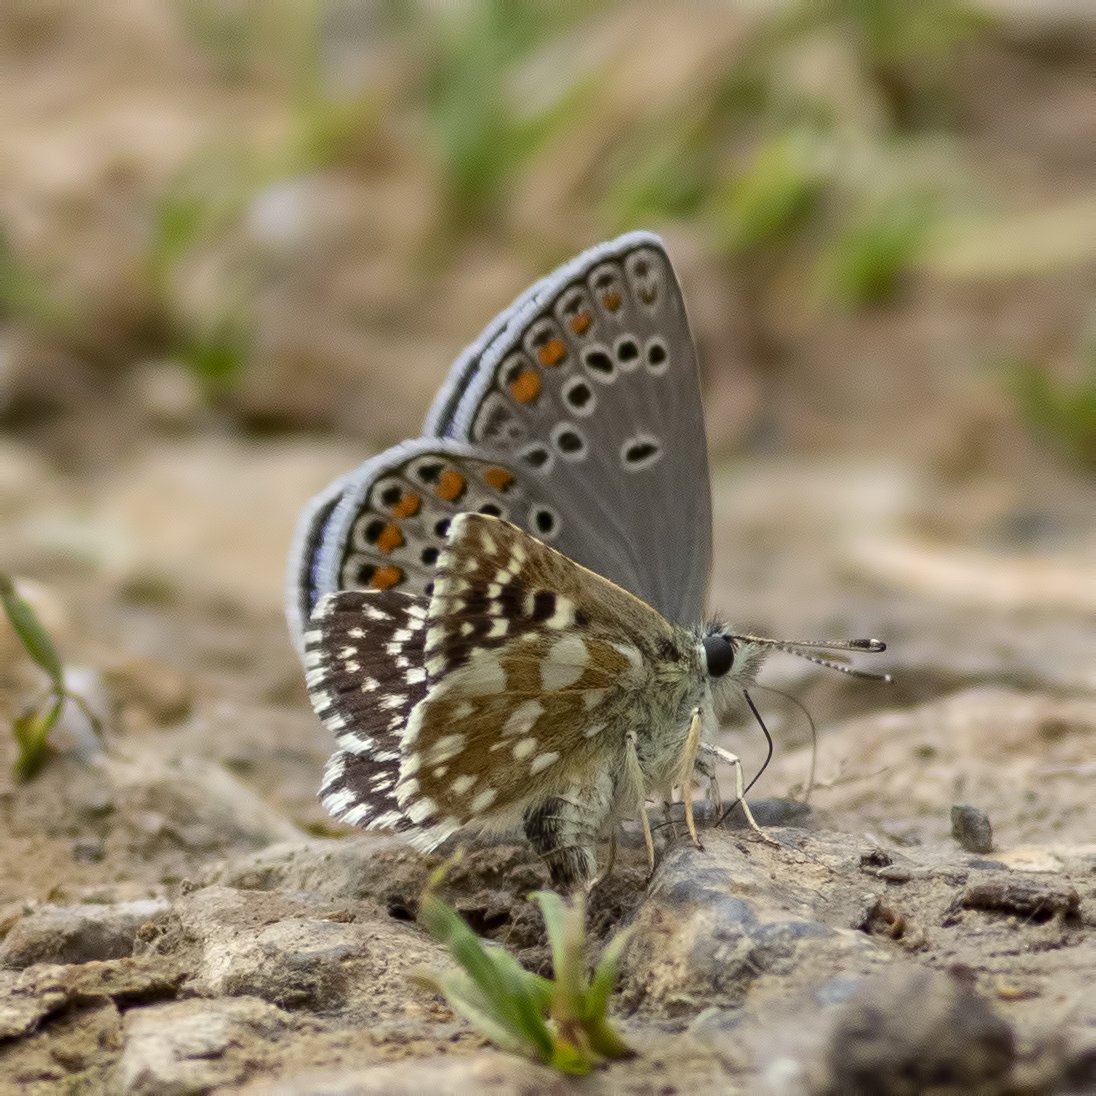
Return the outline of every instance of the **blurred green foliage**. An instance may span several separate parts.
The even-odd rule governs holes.
[[[57,299],[46,278],[17,255],[4,232],[0,229],[0,318],[9,315],[47,330],[58,331],[70,329],[76,321],[76,313],[71,306]]]
[[[742,268],[754,284],[765,274],[779,279],[783,263],[814,270],[815,290],[821,298],[855,307],[882,304],[893,296],[938,217],[948,190],[963,187],[958,177],[929,180],[906,171],[922,142],[935,150],[942,137],[933,125],[922,135],[910,120],[933,113],[912,108],[921,94],[927,103],[941,94],[935,79],[919,89],[916,76],[928,59],[945,64],[955,49],[986,26],[986,20],[956,0],[929,0],[923,8],[889,0],[836,0],[788,5],[753,25],[736,58],[691,95],[686,113],[679,104],[659,116],[657,124],[642,128],[616,157],[622,168],[607,184],[607,215],[616,228],[667,219],[688,219],[701,227],[711,247]],[[840,42],[838,53],[851,66],[834,80],[856,89],[857,110],[824,83],[804,84],[790,78],[804,50],[826,42]],[[894,108],[898,64],[906,65],[902,111]]]
[[[1042,434],[1052,439],[1062,450],[1082,464],[1096,469],[1096,330],[1088,335],[1082,350],[1082,376],[1073,384],[1055,381],[1044,368],[1028,361],[1014,364],[1009,374],[1012,390],[1028,422]]]
[[[719,228],[714,240],[723,251],[734,254],[791,237],[809,217],[826,181],[808,135],[792,130],[779,133],[756,148],[740,171],[724,181],[715,194],[712,206],[713,219]]]
[[[864,209],[853,211],[834,237],[821,257],[819,269],[829,297],[852,305],[881,303],[892,297],[898,287],[901,275],[912,265],[935,218],[933,195],[911,192],[877,202]]]
[[[521,84],[519,67],[537,50],[568,30],[579,18],[596,12],[596,6],[510,3],[506,0],[482,0],[444,12],[436,8],[432,18],[424,18],[420,3],[388,3],[389,30],[416,59],[419,78],[414,85],[448,183],[444,216],[448,227],[478,226],[516,171],[531,160],[582,106],[587,89],[583,81],[535,90]]]
[[[246,161],[233,171],[228,157],[206,157],[178,177],[154,207],[147,258],[150,292],[159,303],[167,333],[169,354],[186,364],[211,392],[222,389],[241,375],[247,364],[250,344],[247,322],[248,300],[219,301],[214,315],[196,316],[176,306],[180,268],[195,251],[229,233],[240,219],[257,185],[251,164]]]

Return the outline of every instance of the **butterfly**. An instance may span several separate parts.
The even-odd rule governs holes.
[[[330,814],[354,825],[402,830],[422,850],[432,849],[458,830],[522,828],[558,886],[589,886],[598,877],[596,849],[624,818],[640,816],[651,863],[655,853],[643,803],[681,789],[689,832],[697,842],[690,788],[698,772],[717,798],[713,762],[719,757],[734,765],[739,799],[743,791],[739,759],[711,743],[721,711],[742,700],[755,712],[747,691],[767,653],[779,648],[846,670],[812,651],[882,651],[880,641],[782,642],[702,622],[712,552],[710,487],[696,359],[680,289],[660,240],[649,233],[633,233],[587,251],[528,289],[459,356],[427,416],[422,437],[387,450],[329,486],[303,510],[290,559],[286,608],[314,708],[336,737],[338,749],[327,765],[319,796]]]

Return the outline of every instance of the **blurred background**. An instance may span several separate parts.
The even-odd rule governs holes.
[[[663,233],[683,286],[702,362],[717,512],[713,604],[736,622],[779,634],[880,634],[891,642],[892,690],[778,665],[771,680],[795,684],[822,722],[852,711],[921,700],[984,681],[1070,692],[1096,688],[1091,625],[1096,606],[1096,82],[1096,9],[1080,0],[846,0],[725,4],[313,2],[27,0],[0,7],[0,569],[21,576],[68,656],[95,668],[123,713],[116,734],[185,734],[192,753],[215,753],[264,793],[293,799],[294,818],[320,828],[322,815],[311,799],[326,743],[309,710],[280,616],[282,571],[295,513],[330,478],[417,429],[448,364],[489,319],[537,277],[592,243],[638,226]]]
[[[743,1064],[759,1056],[778,1090],[831,1006],[855,991],[857,964],[910,957],[973,984],[1016,1029],[1017,1054],[1052,1063],[1071,1037],[1085,1035],[1071,1092],[1091,1076],[1096,699],[1096,8],[1091,0],[699,0],[671,3],[388,0],[7,0],[0,4],[0,604],[10,575],[57,645],[62,666],[32,659],[0,613],[0,1090],[31,1093],[84,1092],[270,1091],[275,1073],[478,1049],[404,975],[433,961],[411,919],[432,864],[395,839],[349,840],[315,798],[332,739],[310,708],[282,613],[285,561],[297,512],[328,481],[417,430],[453,358],[529,284],[584,248],[636,227],[662,233],[683,287],[702,366],[716,521],[711,607],[737,626],[787,638],[882,636],[889,650],[859,664],[895,674],[888,686],[774,654],[761,681],[801,700],[818,725],[816,766],[805,712],[760,686],[754,694],[777,750],[749,800],[786,848],[735,839],[742,861],[698,854],[698,882],[661,882],[661,901],[682,903],[681,937],[663,947],[670,906],[654,906],[658,958],[633,977],[663,1033],[688,1023],[694,973],[704,1011],[675,1051],[654,1041],[638,1091],[703,1090],[713,1051],[736,1091],[765,1087]],[[458,909],[509,948],[541,944],[541,922],[522,899],[542,876],[527,846],[481,845],[450,873]],[[940,1062],[997,1063],[998,1035],[977,1004],[941,1005],[911,988],[928,1025],[946,1017]],[[645,856],[638,836],[592,904],[602,933],[627,921],[644,897]],[[721,737],[753,778],[766,754],[757,726],[740,721]],[[693,948],[693,908],[762,926],[739,938],[731,921]],[[1007,1091],[1050,1091],[1053,1085],[1016,1080]]]

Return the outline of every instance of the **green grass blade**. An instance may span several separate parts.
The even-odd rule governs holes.
[[[0,601],[11,624],[27,652],[37,665],[48,675],[56,689],[63,690],[63,667],[59,656],[50,638],[30,606],[21,596],[8,576],[0,574]]]
[[[529,974],[505,951],[489,951],[455,911],[429,891],[423,896],[419,916],[424,926],[445,945],[482,993],[498,1022],[504,1025],[545,1061],[550,1061],[553,1053],[553,1041],[539,1006],[541,995],[539,987],[528,982]]]
[[[633,934],[633,928],[628,928],[619,932],[605,947],[596,966],[586,998],[588,1013],[605,1014],[617,977],[621,958]]]
[[[584,943],[584,905],[580,897],[576,897],[573,907],[568,907],[557,893],[539,890],[530,896],[541,909],[552,954],[555,989],[553,1015],[558,1021],[582,1016],[582,1004],[586,986]]]
[[[597,1061],[574,1043],[564,1040],[556,1040],[549,1064],[555,1069],[561,1072],[574,1075],[584,1075],[589,1073]]]
[[[527,1053],[529,1049],[528,1043],[516,1034],[509,1026],[499,1021],[487,1000],[464,970],[454,969],[436,974],[430,973],[420,973],[412,976],[413,981],[442,996],[453,1011],[467,1021],[499,1048],[513,1052]]]
[[[607,1015],[608,1002],[616,982],[621,958],[632,936],[632,929],[628,928],[618,933],[603,950],[596,967],[584,1003],[582,1026],[591,1047],[598,1054],[608,1059],[634,1056],[635,1052],[623,1039],[610,1022]]]

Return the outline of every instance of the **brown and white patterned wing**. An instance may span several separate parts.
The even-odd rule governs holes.
[[[556,793],[589,773],[608,766],[630,724],[650,699],[655,663],[696,657],[686,634],[636,597],[584,568],[505,521],[467,513],[452,520],[448,545],[440,558],[426,621],[424,652],[427,692],[412,712],[402,741],[403,759],[395,794],[401,810],[419,827],[410,839],[428,849],[466,824],[503,825],[513,823],[527,804]]]

